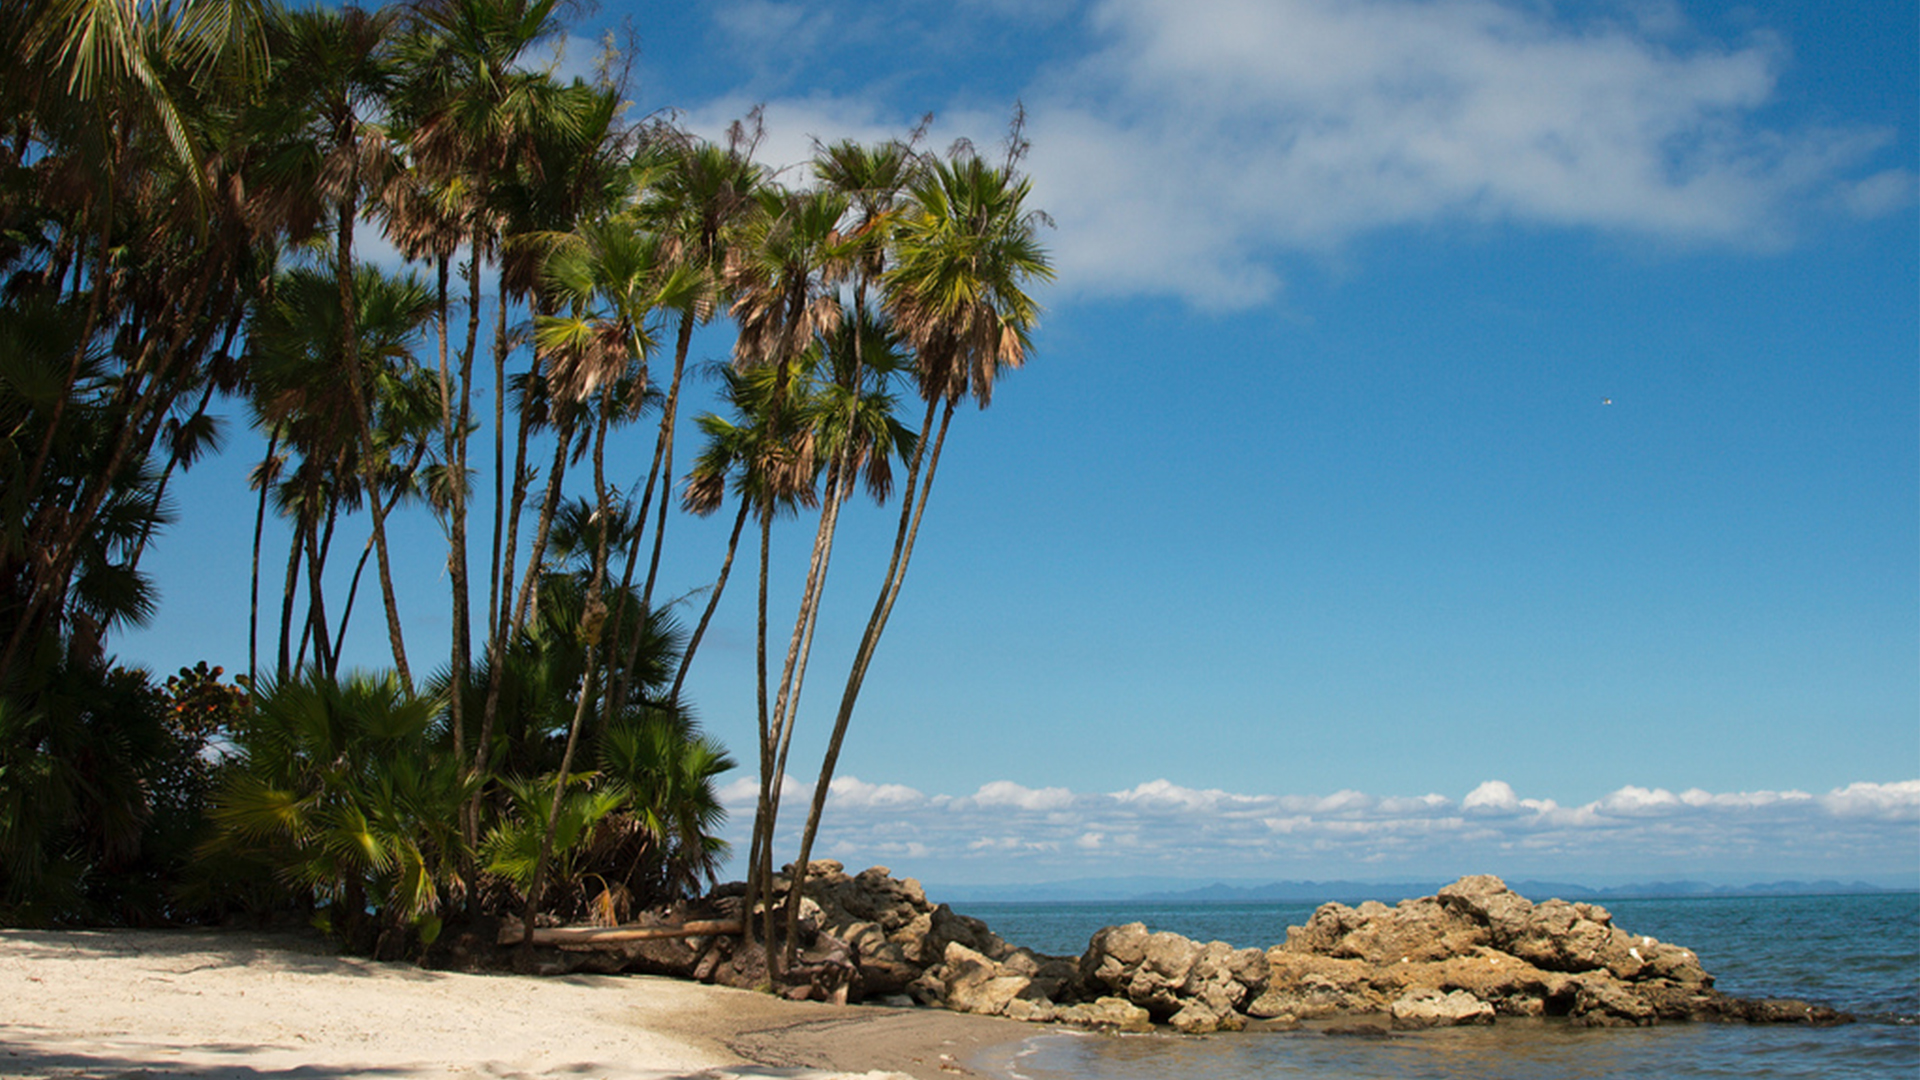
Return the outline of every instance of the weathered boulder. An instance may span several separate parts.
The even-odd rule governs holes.
[[[1002,1015],[1013,1000],[1026,996],[1032,988],[1032,980],[1024,975],[1008,973],[1004,967],[986,956],[958,942],[950,942],[946,948],[939,975],[942,1003],[951,1010],[986,1015]]]
[[[1372,985],[1374,966],[1363,960],[1338,958],[1293,951],[1291,942],[1268,950],[1269,984],[1247,1007],[1248,1015],[1258,1018],[1305,1020],[1383,1011],[1389,1001]]]
[[[1435,960],[1458,954],[1489,942],[1486,926],[1432,898],[1404,901],[1393,909],[1372,900],[1353,909],[1337,903],[1321,905],[1305,927],[1289,928],[1287,945],[1294,950],[1338,958],[1359,959],[1378,964]]]
[[[1494,1022],[1494,1008],[1474,995],[1461,990],[1442,991],[1431,987],[1411,991],[1394,1001],[1390,1009],[1393,1026],[1397,1029],[1411,1029],[1472,1024],[1490,1024]]]
[[[1134,1032],[1150,1031],[1154,1027],[1151,1015],[1145,1010],[1120,997],[1102,996],[1090,1002],[1082,1002],[1058,1008],[1053,1017],[1055,1021],[1095,1029]]]
[[[1578,979],[1573,1009],[1567,1014],[1570,1021],[1587,1026],[1647,1026],[1657,1021],[1658,1013],[1651,1000],[1626,984],[1610,979]]]
[[[1150,932],[1140,922],[1098,930],[1079,962],[1078,975],[1085,993],[1119,996],[1177,1029],[1194,1033],[1244,1028],[1246,1008],[1266,989],[1270,974],[1264,955],[1258,949],[1235,949],[1222,941],[1201,944],[1171,932]]]

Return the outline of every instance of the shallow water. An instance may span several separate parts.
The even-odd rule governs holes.
[[[1175,1076],[1243,1080],[1288,1077],[1340,1080],[1554,1080],[1561,1078],[1719,1077],[1844,1080],[1920,1075],[1920,893],[1863,896],[1615,901],[1606,905],[1621,928],[1694,949],[1721,989],[1742,997],[1798,996],[1856,1013],[1864,1022],[1829,1028],[1678,1023],[1643,1029],[1586,1029],[1554,1021],[1503,1020],[1491,1027],[1460,1028],[1369,1037],[1331,1036],[1313,1031],[1256,1031],[1195,1038],[1174,1035],[1098,1036],[1051,1030],[978,1066],[1000,1076],[1030,1080],[1152,1080]],[[1077,954],[1097,927],[1136,920],[1202,940],[1261,946],[1284,940],[1284,928],[1311,915],[1308,905],[1051,905],[979,904],[966,908],[1012,943],[1055,954]]]

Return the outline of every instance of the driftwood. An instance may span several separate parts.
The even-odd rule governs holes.
[[[592,948],[613,947],[630,942],[701,936],[738,935],[744,931],[739,920],[695,920],[676,925],[597,927],[535,927],[532,939],[533,944]],[[524,937],[524,928],[519,922],[502,921],[497,942],[503,945],[518,944]]]

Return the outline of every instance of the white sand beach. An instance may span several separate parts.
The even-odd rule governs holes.
[[[189,1076],[201,1080],[318,1080],[325,1077],[377,1077],[386,1080],[565,1077],[597,1080],[920,1079],[973,1076],[965,1063],[984,1048],[1021,1039],[1032,1030],[1016,1023],[931,1010],[827,1006],[655,977],[482,975],[443,972],[331,955],[320,942],[300,936],[224,930],[51,932],[0,930],[0,1077],[108,1080]]]

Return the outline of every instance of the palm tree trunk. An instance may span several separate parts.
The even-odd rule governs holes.
[[[453,457],[454,421],[450,375],[450,307],[449,300],[450,256],[443,253],[436,255],[436,302],[435,321],[438,357],[437,367],[443,458],[443,464],[450,475]],[[454,756],[457,761],[465,761],[465,745],[464,703],[459,693],[450,693],[448,706]],[[462,812],[463,835],[469,849],[477,842],[477,825]]]
[[[752,506],[751,499],[743,498],[732,528],[724,560],[710,595],[708,603],[682,655],[668,699],[670,703],[677,704],[693,657],[716,610],[728,579],[740,537]]]
[[[797,898],[804,881],[806,868],[824,809],[824,805],[852,715],[869,666],[905,576],[922,515],[931,492],[941,451],[956,404],[949,398],[942,414],[937,436],[927,457],[917,503],[913,489],[920,472],[926,426],[931,422],[935,402],[929,400],[922,441],[916,448],[915,459],[903,498],[902,514],[888,571],[852,664],[809,808],[793,879],[792,895]]]
[[[331,653],[322,584],[326,550],[331,541],[334,519],[333,509],[328,508],[324,543],[319,539],[318,530],[310,526],[307,537],[308,629],[314,649],[316,663],[324,674],[333,677],[337,670],[335,660]],[[303,659],[306,640],[304,636],[301,654]]]
[[[748,886],[748,909],[743,915],[743,926],[751,926],[754,906],[764,905],[762,936],[771,976],[773,963],[771,884],[771,847],[774,816],[777,812],[777,788],[781,780],[772,773],[774,761],[772,734],[770,729],[767,680],[767,604],[772,506],[768,504],[760,510],[760,551],[756,646],[756,685],[760,784],[750,851]]]
[[[483,707],[482,728],[489,739],[497,720],[505,667],[504,658],[512,637],[526,622],[550,535],[551,527],[561,495],[561,484],[566,465],[566,453],[570,444],[574,420],[570,414],[558,424],[555,455],[536,527],[536,534],[528,556],[527,568],[511,622],[502,623],[489,647],[490,670]]]
[[[638,550],[645,531],[642,525],[651,505],[657,484],[664,476],[666,489],[671,487],[675,418],[686,358],[689,353],[694,317],[691,311],[683,311],[677,336],[674,368],[663,412],[653,460],[645,486],[636,528],[628,551],[620,588],[621,596],[627,595],[638,558]],[[652,611],[651,599],[656,581],[670,499],[666,491],[662,489],[653,535],[652,552],[639,606],[639,616],[646,619]],[[636,633],[633,637],[613,691],[609,715],[618,715],[630,693],[633,667],[637,660],[643,634]]]
[[[505,364],[509,343],[507,332],[507,298],[504,268],[497,278],[495,341],[493,349],[494,392],[493,439],[493,515],[489,561],[489,586],[486,624],[489,630],[488,657],[493,658],[493,613],[499,609],[503,574],[501,560],[506,504],[504,457],[504,404],[507,394]]]
[[[336,628],[334,651],[336,655],[340,653],[360,582],[369,557],[379,546],[381,556],[385,554],[384,546],[380,545],[380,531],[376,528],[375,534],[370,537],[357,561],[349,586],[339,624]],[[383,506],[376,491],[369,499],[374,511],[382,516],[393,511],[401,496],[401,492],[397,487]],[[390,616],[390,635],[396,633],[391,617],[394,610],[390,579],[383,573],[383,594],[387,603]],[[410,691],[412,686],[404,664],[404,652],[396,652],[397,672],[404,686]],[[406,469],[409,474],[418,468],[425,451],[424,444],[415,447],[413,458]],[[381,561],[384,571],[384,557]]]
[[[481,296],[480,273],[485,238],[477,226],[470,235],[470,258],[468,270],[469,309],[466,339],[459,361],[458,387],[459,403],[453,430],[449,433],[450,497],[450,556],[449,569],[453,615],[450,693],[457,701],[466,695],[470,662],[470,598],[466,524],[467,433],[471,412],[472,364],[477,343]],[[472,771],[476,776],[485,774],[490,751],[491,731],[483,727],[473,750]],[[477,784],[470,805],[471,825],[476,831],[485,787]]]
[[[284,584],[280,623],[277,675],[277,682],[285,683],[293,671],[290,651],[290,639],[292,619],[298,582],[299,568],[307,524],[304,511],[297,511],[289,552],[288,561]]]
[[[398,675],[404,688],[411,691],[413,687],[404,644],[403,632],[392,575],[385,524],[388,507],[382,504],[377,491],[371,491],[369,501],[373,517],[372,545],[374,549],[391,647]],[[356,585],[359,575],[358,568],[355,574]],[[341,624],[344,633],[344,613]],[[371,449],[370,433],[368,440]],[[364,566],[364,554],[361,561]]]
[[[582,615],[580,633],[587,662],[570,727],[530,888],[522,941],[523,947],[531,947],[540,897],[559,822],[559,815],[567,779],[575,756],[586,713],[597,686],[601,636],[606,614],[602,598],[608,560],[608,528],[599,530],[592,574]],[[603,523],[608,519],[610,498],[604,475],[604,448],[611,406],[609,391],[603,387],[593,455],[596,507]]]
[[[682,314],[676,347],[675,363],[662,419],[662,444],[664,448],[664,460],[659,470],[663,485],[670,489],[672,480],[677,406],[682,386],[686,360],[689,352],[694,320],[691,311]],[[663,548],[664,534],[670,499],[664,489],[659,503],[647,578],[642,593],[642,606],[650,608]]]
[[[257,656],[258,640],[260,556],[267,499],[279,433],[277,427],[271,432],[265,459],[259,476],[260,494],[257,505],[253,535],[250,591],[248,693],[256,693],[258,672]]]
[[[786,706],[788,722],[778,757],[777,771],[784,775],[794,725],[792,719],[797,709],[835,537],[840,507],[852,492],[840,490],[849,480],[845,459],[837,456],[827,488],[827,502],[823,505],[821,522],[817,531],[810,571],[809,593],[802,601],[801,618],[796,624],[794,645],[798,647],[798,661],[794,671]],[[787,903],[787,966],[791,966],[797,954],[800,887],[805,882],[804,851],[794,873]]]

